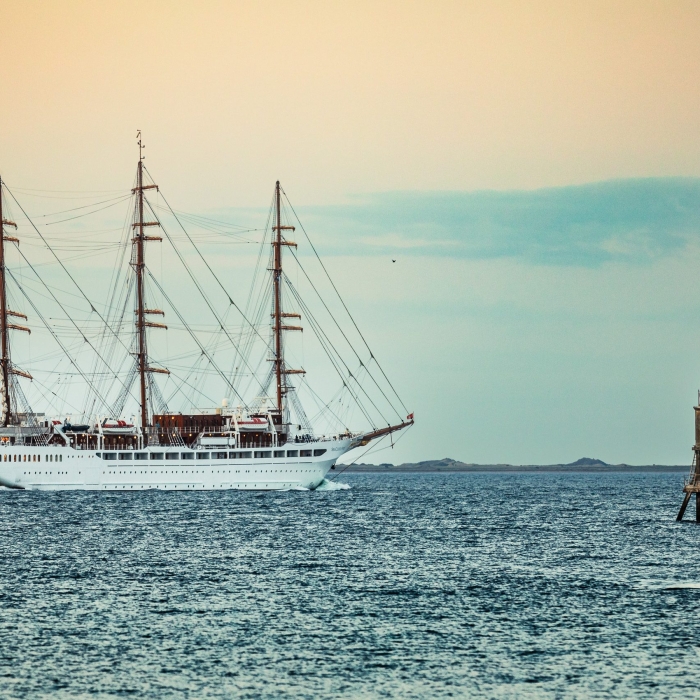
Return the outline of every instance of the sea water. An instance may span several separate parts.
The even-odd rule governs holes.
[[[699,691],[700,526],[673,522],[682,498],[680,474],[342,474],[333,485],[314,492],[190,492],[104,493],[3,491],[0,495],[0,698],[84,697],[188,698],[329,697],[398,698],[473,697],[698,697]]]

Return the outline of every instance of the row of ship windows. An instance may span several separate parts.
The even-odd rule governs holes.
[[[42,473],[41,471],[37,472],[28,472],[26,471],[22,473],[25,475],[41,475]],[[62,471],[59,471],[55,474],[61,475],[65,475],[69,472]],[[44,475],[51,475],[54,473],[51,471],[46,471],[48,472],[43,472]],[[78,474],[81,474],[80,470]]]
[[[200,471],[196,470],[191,471],[163,471],[153,470],[149,471],[123,470],[110,470],[108,471],[103,471],[103,474],[141,474],[206,474],[204,470]],[[307,473],[315,470],[310,469],[294,470],[291,469],[287,470],[260,470],[260,473],[297,473]],[[241,469],[233,471],[229,470],[211,470],[210,475],[219,474],[241,473]],[[243,473],[251,473],[251,470],[243,470]],[[258,473],[258,470],[253,470],[253,473]]]
[[[167,489],[168,485],[140,485],[141,489],[147,488],[149,490],[153,488],[159,489],[160,488]],[[197,485],[171,485],[172,489],[184,488],[191,489],[197,488]],[[273,486],[276,490],[280,487],[293,487],[292,482],[287,484],[274,484]],[[256,484],[244,484],[243,489],[253,489],[258,488]],[[270,488],[270,484],[261,484],[260,488]],[[116,487],[106,485],[102,488],[111,490]],[[120,487],[124,489],[128,488],[133,489],[133,485],[129,486],[123,485]],[[234,484],[227,484],[228,488],[234,488]],[[241,489],[241,484],[236,484],[235,488]],[[220,485],[219,488],[226,488],[226,485]],[[216,490],[216,483],[211,487]],[[201,488],[207,488],[202,483]],[[117,485],[115,490],[120,489]]]
[[[11,461],[18,462],[41,462],[41,455],[16,455],[18,454],[10,455],[4,454],[2,461],[6,462]],[[63,455],[56,455],[50,454],[45,456],[45,461],[50,462],[62,462]]]
[[[128,474],[190,474],[205,474],[206,470],[180,471],[142,471],[138,472],[129,470]],[[260,470],[260,473],[307,473],[313,471],[312,469],[298,470]],[[234,472],[230,470],[211,470],[210,474],[222,474],[241,473],[241,469]],[[23,475],[52,475],[53,471],[41,472],[31,472],[24,471]],[[103,471],[103,474],[127,474],[127,470],[110,470],[107,472]],[[57,475],[66,475],[68,472],[58,470]],[[251,473],[251,470],[244,470],[243,473]],[[258,470],[253,470],[254,473],[258,473]],[[80,470],[78,473],[81,474]]]
[[[97,457],[101,456],[103,460],[158,460],[182,460],[237,459],[261,459],[280,458],[321,456],[326,453],[327,449],[319,449],[309,450],[285,450],[259,451],[228,452],[224,451],[206,452],[193,451],[180,453],[176,452],[169,452],[165,453],[159,452],[134,452],[128,451],[95,453]]]

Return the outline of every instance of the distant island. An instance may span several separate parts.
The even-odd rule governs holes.
[[[338,464],[336,470],[351,473],[368,473],[411,472],[417,473],[434,472],[452,473],[459,472],[499,472],[503,473],[518,472],[559,472],[578,473],[611,472],[686,472],[690,469],[690,465],[649,465],[609,464],[599,459],[583,457],[574,462],[566,464],[538,465],[486,464],[465,463],[448,458],[396,465],[385,463],[377,465],[360,463],[349,466]]]

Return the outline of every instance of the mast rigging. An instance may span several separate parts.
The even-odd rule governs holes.
[[[22,318],[26,321],[27,315],[8,309],[6,277],[5,242],[7,241],[19,244],[19,238],[5,234],[5,225],[17,229],[17,224],[13,221],[6,219],[3,212],[2,199],[3,182],[0,176],[0,353],[0,366],[2,377],[2,417],[3,427],[11,425],[13,413],[12,398],[10,387],[10,376],[14,374],[33,379],[30,374],[13,368],[10,357],[9,330],[12,329],[32,333],[28,327],[9,322],[8,317]]]
[[[273,315],[274,358],[276,381],[276,402],[281,421],[283,421],[283,413],[284,409],[283,400],[287,392],[286,374],[305,374],[304,370],[287,369],[284,362],[283,349],[282,331],[303,331],[301,326],[282,325],[282,318],[300,318],[299,314],[282,312],[281,288],[282,266],[282,246],[296,247],[296,243],[284,240],[282,234],[283,230],[295,230],[295,226],[281,225],[281,193],[280,182],[277,180],[275,188],[275,217],[276,225],[272,227],[273,265],[272,269],[273,281]]]
[[[140,130],[138,134],[139,158],[137,169],[137,186],[131,190],[137,196],[136,209],[136,220],[133,226],[137,233],[132,239],[132,260],[131,264],[134,269],[136,277],[136,298],[135,322],[137,339],[137,362],[140,386],[140,411],[141,427],[146,441],[146,430],[149,426],[148,381],[147,374],[152,373],[170,374],[167,369],[153,368],[149,366],[148,358],[146,328],[158,328],[167,329],[166,325],[147,320],[147,314],[164,315],[163,310],[146,308],[145,299],[145,241],[163,241],[160,236],[146,236],[143,228],[161,225],[158,221],[144,221],[144,191],[150,189],[158,189],[157,184],[143,185],[143,147]]]
[[[5,225],[12,225],[12,223],[6,220],[3,215],[2,204],[2,181],[0,178],[0,316],[1,351],[2,355],[0,361],[2,370],[3,394],[2,398],[3,424],[6,428],[10,423],[11,409],[9,379],[9,354],[6,283],[5,264],[5,236],[4,231]]]
[[[79,325],[56,293],[28,262],[35,276],[69,320],[75,343],[66,345],[36,306],[6,263],[5,241],[20,243],[4,231],[15,224],[4,219],[0,200],[0,379],[5,380],[0,395],[4,408],[0,439],[13,459],[0,461],[0,485],[13,488],[141,489],[145,488],[200,489],[245,488],[261,489],[317,488],[341,455],[368,442],[413,425],[413,413],[397,424],[377,429],[367,409],[381,410],[359,381],[375,357],[364,363],[346,335],[339,329],[361,363],[354,373],[283,270],[282,246],[297,247],[284,237],[295,228],[281,211],[284,192],[277,180],[258,259],[261,271],[266,257],[272,277],[255,275],[254,319],[248,319],[248,304],[243,319],[250,326],[243,353],[233,341],[236,357],[251,373],[250,383],[259,382],[262,392],[249,407],[235,386],[219,366],[220,332],[231,340],[226,313],[219,314],[153,208],[146,190],[159,190],[145,167],[140,130],[137,135],[139,153],[131,216],[122,231],[117,262],[123,265],[129,255],[128,275],[114,273],[104,319],[49,245],[49,250],[103,324],[98,349],[90,339],[92,316]],[[43,420],[44,414],[34,413],[22,390],[25,384],[11,375],[31,376],[14,367],[10,358],[10,329],[30,331],[16,323],[26,315],[10,310],[6,284],[13,282],[91,390],[109,411],[108,416],[84,413],[86,420]],[[194,365],[204,365],[206,370],[195,385],[182,380],[202,397],[210,366],[243,402],[232,408],[226,396],[219,407],[194,409],[191,413],[171,412],[152,373],[170,374],[167,369],[149,366],[149,328],[167,328],[158,316],[164,316],[163,306],[154,302],[153,293],[167,302],[182,325],[173,329],[187,331],[201,351]],[[343,387],[331,401],[325,401],[308,386],[320,409],[319,415],[335,417],[339,430],[329,420],[330,430],[317,431],[307,417],[297,392],[307,390],[306,381],[298,385],[290,376],[305,374],[305,370],[288,367],[285,361],[285,331],[300,331],[303,314],[342,380]],[[219,325],[209,341],[202,342],[146,264],[146,242],[164,240],[158,235],[145,235],[156,225],[169,241]],[[372,431],[351,431],[330,405],[334,404],[346,417],[357,405],[372,426]],[[105,373],[95,360],[95,371],[85,375],[71,354],[88,345],[107,369]],[[119,417],[138,376],[139,419],[128,421]],[[112,375],[122,385],[115,405],[101,389]],[[24,462],[64,462],[63,471],[28,470]],[[121,341],[121,334],[132,308],[135,316],[131,343]],[[264,343],[264,350],[251,365],[248,355],[255,337]],[[115,369],[108,365],[119,343],[126,352]],[[122,461],[142,460],[139,470],[124,471]],[[172,357],[175,372],[187,354]],[[44,237],[27,215],[27,221],[45,243]],[[120,375],[127,361],[130,366],[125,381]],[[196,466],[208,468],[191,470],[192,460],[205,460]],[[271,325],[268,336],[263,329],[265,316]],[[117,342],[104,346],[108,332]],[[194,246],[209,270],[214,272],[200,251]],[[226,293],[229,303],[240,312],[231,296]],[[269,257],[263,254],[269,242],[272,246]],[[174,469],[161,470],[163,460]],[[214,273],[214,278],[225,293],[225,287]],[[389,402],[389,395],[380,389],[382,398]],[[0,195],[6,189],[0,179]],[[294,310],[283,309],[290,302]]]

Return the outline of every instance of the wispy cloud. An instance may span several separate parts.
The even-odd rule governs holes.
[[[530,191],[426,192],[378,193],[360,197],[348,204],[322,207],[300,207],[299,212],[316,245],[326,253],[336,254],[365,252],[370,255],[388,253],[445,255],[481,259],[511,257],[542,264],[595,266],[607,261],[647,262],[682,250],[700,234],[700,178],[656,178],[613,181],[577,186]]]

